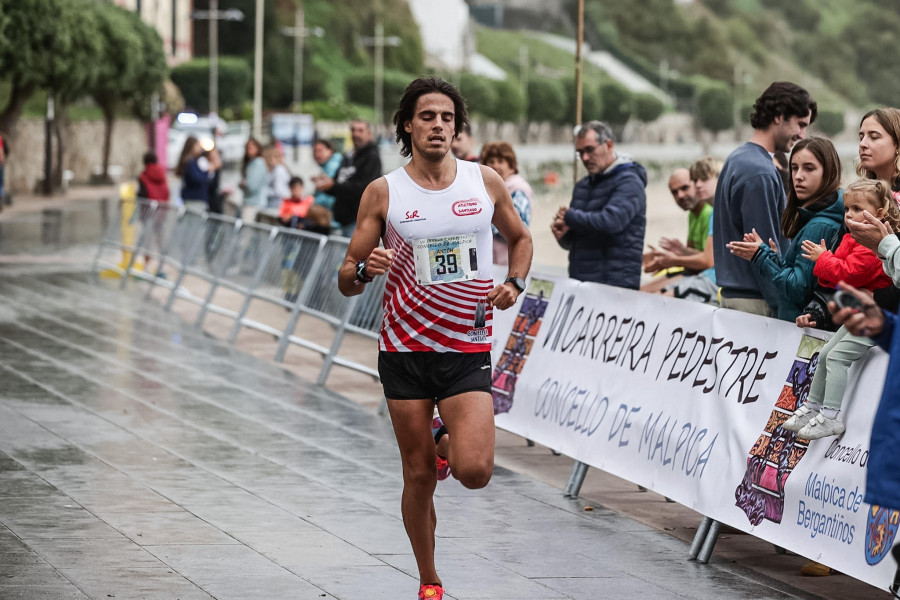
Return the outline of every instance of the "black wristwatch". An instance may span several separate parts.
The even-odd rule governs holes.
[[[370,283],[374,279],[366,274],[366,260],[360,260],[356,265],[356,281],[363,283]]]
[[[505,280],[504,284],[505,283],[512,283],[514,287],[518,290],[519,293],[523,293],[526,288],[526,284],[525,280],[519,277],[510,277]]]

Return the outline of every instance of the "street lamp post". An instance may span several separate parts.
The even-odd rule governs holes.
[[[209,59],[210,63],[209,82],[209,114],[218,115],[218,20],[243,21],[245,15],[238,9],[230,9],[222,11],[218,10],[218,0],[209,0],[209,10],[195,10],[192,14],[193,20],[209,20]]]
[[[305,40],[306,37],[313,36],[321,38],[325,35],[324,29],[320,27],[314,27],[308,28],[304,26],[304,11],[302,6],[295,11],[295,27],[283,27],[281,30],[283,35],[294,38],[294,66],[293,99],[294,111],[299,112],[302,101],[303,73],[303,63]]]
[[[254,55],[254,84],[253,107],[253,135],[259,140],[262,136],[262,90],[263,46],[264,4],[264,0],[256,0],[255,46]]]
[[[383,112],[383,90],[384,68],[384,47],[389,46],[396,47],[401,45],[402,41],[398,36],[384,36],[384,29],[380,16],[378,14],[375,26],[375,37],[364,37],[359,40],[365,46],[370,46],[374,47],[375,54],[374,59],[374,103],[376,124],[380,132],[382,128]]]

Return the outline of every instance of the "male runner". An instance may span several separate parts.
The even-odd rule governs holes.
[[[458,160],[450,152],[451,143],[468,121],[464,99],[452,85],[436,77],[422,77],[408,85],[393,119],[402,156],[411,157],[410,163],[370,183],[362,197],[357,222],[339,277],[339,288],[345,296],[360,294],[371,279],[386,274],[383,321],[379,342],[379,370],[402,460],[404,485],[401,504],[404,523],[418,565],[420,580],[419,599],[441,600],[444,591],[434,563],[436,516],[432,499],[438,476],[435,459],[445,458],[453,475],[468,489],[484,488],[493,474],[494,435],[490,357],[493,308],[511,308],[524,288],[532,257],[531,236],[516,212],[503,180],[490,168]],[[495,287],[492,270],[492,222],[509,243],[509,279]],[[432,418],[435,402],[445,427],[434,434]]]

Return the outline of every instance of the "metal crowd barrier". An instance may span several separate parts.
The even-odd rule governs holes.
[[[149,298],[158,287],[169,291],[163,306],[169,311],[179,299],[200,307],[194,325],[201,329],[210,312],[233,320],[228,341],[235,344],[242,329],[247,328],[271,334],[279,340],[273,359],[282,363],[291,344],[316,352],[324,358],[316,383],[325,385],[333,365],[338,365],[378,378],[377,370],[339,354],[347,332],[376,340],[382,317],[381,297],[384,287],[384,278],[369,286],[363,295],[345,298],[337,288],[338,271],[345,257],[349,239],[242,221],[233,217],[187,209],[143,199],[133,199],[123,193],[116,215],[103,235],[93,265],[94,273],[121,277],[121,288],[131,281],[142,281],[149,284],[145,297]],[[278,327],[250,317],[249,308],[255,300],[290,310],[286,327]],[[297,329],[301,317],[313,318],[328,324],[333,330],[332,342],[326,345],[305,329]],[[216,301],[219,290],[228,290],[240,296],[240,307],[235,310]],[[204,282],[207,287],[203,293],[192,293],[184,284]],[[145,256],[154,259],[156,266],[152,274],[142,260]]]

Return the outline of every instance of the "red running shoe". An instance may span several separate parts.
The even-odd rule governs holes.
[[[418,595],[418,600],[442,600],[444,593],[444,589],[438,585],[429,584],[425,585],[421,585]]]
[[[437,480],[442,481],[448,478],[450,474],[450,469],[448,461],[443,457],[436,454],[436,458]],[[439,442],[441,437],[447,433],[447,431],[440,417],[434,417],[432,425],[432,430],[436,445]]]

